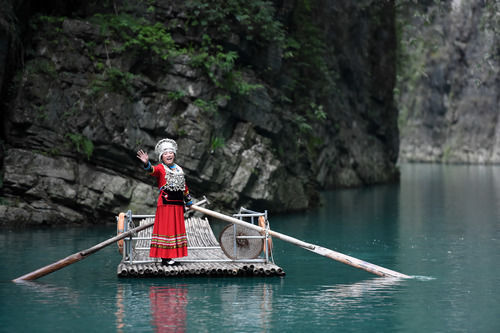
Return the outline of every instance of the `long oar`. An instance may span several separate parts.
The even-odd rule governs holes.
[[[88,249],[78,252],[56,262],[41,268],[37,270],[17,278],[12,281],[14,282],[20,282],[30,280],[34,280],[58,270],[79,261],[100,250],[116,242],[144,229],[148,228],[154,225],[154,220],[153,222],[147,223],[123,233],[111,238],[96,245]]]
[[[200,212],[228,222],[240,225],[262,232],[267,232],[272,236],[288,242],[313,252],[332,259],[369,272],[380,276],[384,276],[400,278],[412,278],[410,276],[373,264],[361,260],[323,247],[308,243],[286,235],[271,230],[267,230],[256,225],[242,221],[233,217],[229,216],[198,206],[192,206],[192,209]]]

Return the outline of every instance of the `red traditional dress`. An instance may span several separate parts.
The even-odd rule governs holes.
[[[151,175],[157,178],[157,182],[160,192],[158,199],[150,249],[150,257],[163,258],[175,258],[187,256],[187,241],[184,217],[184,205],[191,205],[192,203],[187,186],[185,182],[183,170],[178,165],[174,164],[170,166],[163,164],[152,166],[149,164],[147,169]]]

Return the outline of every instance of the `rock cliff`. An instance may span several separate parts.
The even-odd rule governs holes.
[[[298,1],[166,1],[49,1],[43,4],[33,1],[3,1],[0,22],[0,86],[2,90],[2,147],[1,224],[103,223],[113,221],[112,216],[129,208],[138,213],[153,213],[156,193],[152,179],[144,174],[135,152],[142,147],[154,160],[153,148],[158,140],[167,137],[175,139],[180,147],[175,161],[184,168],[194,198],[207,196],[216,208],[231,211],[242,206],[256,210],[266,209],[274,213],[307,209],[318,204],[318,190],[381,183],[398,180],[396,164],[398,149],[397,115],[392,96],[395,78],[394,2],[317,1],[313,3]]]
[[[420,8],[415,8],[403,14],[402,53],[407,56],[402,69],[402,79],[398,85],[400,96],[398,100],[400,112],[400,161],[459,163],[500,163],[500,69],[500,1],[466,0],[439,1],[422,1]]]

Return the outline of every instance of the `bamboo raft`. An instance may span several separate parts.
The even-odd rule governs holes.
[[[217,242],[207,219],[193,218],[186,220],[186,229],[188,241],[188,256],[177,260],[180,265],[166,266],[148,257],[154,215],[132,215],[130,209],[126,214],[120,213],[117,219],[117,227],[118,235],[101,242],[87,249],[79,251],[60,260],[12,280],[16,283],[35,280],[86,258],[92,254],[112,244],[117,243],[123,258],[117,269],[117,274],[121,277],[130,276],[134,277],[157,276],[194,276],[205,275],[244,276],[281,276],[286,274],[279,266],[274,264],[271,236],[290,243],[317,254],[382,277],[403,278],[408,279],[414,277],[376,265],[324,247],[302,241],[293,237],[271,230],[267,218],[267,212],[260,213],[241,208],[239,213],[228,216],[198,205],[208,202],[206,198],[191,206],[191,210],[231,223],[220,234],[220,242]],[[133,222],[133,218],[143,218],[137,227]],[[242,220],[250,217],[251,223]],[[254,218],[258,218],[258,225],[255,224]]]
[[[125,240],[123,258],[117,268],[117,276],[122,277],[168,277],[207,276],[230,276],[234,277],[243,276],[282,276],[286,273],[265,255],[266,247],[260,258],[244,259],[234,259],[228,257],[221,247],[210,226],[209,221],[205,218],[192,217],[185,220],[188,243],[188,256],[176,259],[177,265],[163,265],[155,258],[149,258],[149,248],[151,240],[152,228],[147,228],[138,232],[136,236]],[[153,223],[154,217],[146,217],[139,222],[141,226]]]

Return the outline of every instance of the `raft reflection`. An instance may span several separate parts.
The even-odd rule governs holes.
[[[161,332],[194,332],[203,331],[211,327],[217,327],[222,331],[268,331],[273,311],[273,299],[274,289],[280,285],[281,281],[276,279],[273,283],[264,283],[256,280],[224,279],[201,280],[189,279],[189,282],[171,283],[161,280],[140,280],[117,285],[117,289],[115,313],[115,325],[117,332],[124,332],[134,330]]]

